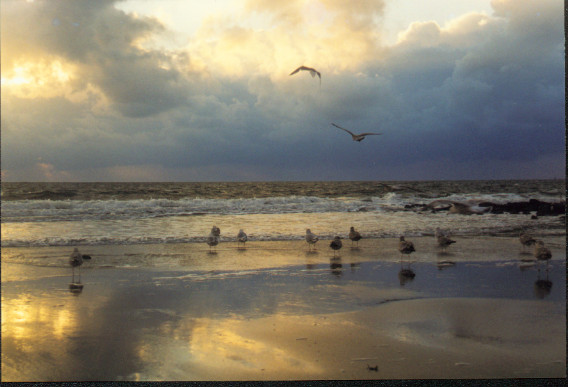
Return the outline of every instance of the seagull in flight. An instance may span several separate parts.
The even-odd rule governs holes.
[[[361,142],[366,136],[371,135],[382,135],[382,133],[367,133],[355,134],[347,129],[341,127],[333,123],[330,124],[349,133],[352,137],[353,141]]]
[[[320,81],[320,87],[321,85],[321,73],[318,71],[316,69],[305,66],[301,66],[299,67],[291,73],[289,74],[290,76],[295,74],[302,70],[307,71],[309,71],[312,77],[318,76]]]

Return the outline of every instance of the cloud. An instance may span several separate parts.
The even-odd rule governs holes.
[[[144,42],[153,36],[164,31],[164,27],[155,19],[127,15],[113,7],[114,1],[91,1],[81,0],[73,1],[56,0],[51,1],[28,3],[10,1],[3,3],[2,22],[2,72],[9,74],[16,69],[31,63],[37,67],[41,65],[47,73],[55,62],[71,69],[68,81],[74,92],[85,90],[92,85],[101,92],[120,113],[131,117],[146,116],[166,111],[184,104],[190,88],[177,68],[176,58],[155,50],[144,49]]]
[[[408,179],[557,177],[564,172],[564,40],[561,8],[555,0],[536,2],[493,1],[493,15],[470,13],[456,17],[443,26],[427,20],[418,20],[400,33],[398,42],[387,47],[381,41],[384,1],[297,0],[292,2],[245,1],[239,14],[215,15],[205,20],[187,47],[165,50],[149,43],[168,31],[157,19],[127,14],[112,7],[115,2],[8,2],[2,13],[2,164],[7,179],[37,178],[37,156],[54,169],[51,176],[73,180],[233,180]],[[345,133],[329,125],[333,122],[357,132],[378,131],[385,133],[356,144]],[[287,74],[300,64],[311,65],[322,71],[322,84],[304,72],[291,77]]]

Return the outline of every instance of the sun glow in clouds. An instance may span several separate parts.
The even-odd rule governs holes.
[[[20,97],[26,98],[43,97],[50,97],[62,94],[61,88],[72,80],[73,70],[70,65],[64,64],[59,60],[50,61],[46,60],[41,60],[37,62],[28,62],[16,65],[13,69],[2,72],[1,83],[3,88],[7,87],[13,93]]]

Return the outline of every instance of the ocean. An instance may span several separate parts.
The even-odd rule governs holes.
[[[565,212],[546,212],[565,203],[564,180],[540,181],[345,182],[181,183],[2,183],[2,381],[163,380],[265,380],[300,379],[565,377],[566,253]],[[517,235],[524,228],[545,242],[553,256],[549,262],[531,262],[532,250],[522,248]],[[329,249],[329,242],[336,234],[345,239],[353,225],[365,238],[354,248],[348,238],[339,252]],[[457,242],[446,251],[440,251],[433,237],[436,227],[450,230]],[[403,258],[397,249],[399,234],[415,243],[416,252]],[[90,257],[78,268],[72,269],[68,261],[74,246]],[[212,252],[205,241],[213,225],[221,228],[221,241]],[[448,203],[466,204],[481,214],[466,215],[451,212]],[[304,238],[307,227],[320,237],[315,250],[308,251]],[[238,248],[235,237],[241,228],[250,236],[245,248]],[[380,367],[376,374],[368,365]]]
[[[352,225],[367,238],[432,235],[437,227],[451,230],[453,235],[517,235],[521,229],[536,230],[543,235],[565,235],[565,219],[563,215],[534,217],[535,213],[487,213],[480,215],[451,214],[444,205],[453,202],[482,206],[527,202],[531,199],[549,203],[565,203],[565,180],[511,180],[503,181],[326,182],[181,183],[2,183],[1,197],[2,247],[70,246],[204,243],[213,224],[221,228],[221,242],[235,240],[239,229],[244,229],[251,241],[303,240],[307,227],[322,239],[331,239],[336,235],[346,238]],[[441,200],[443,205],[426,207]]]

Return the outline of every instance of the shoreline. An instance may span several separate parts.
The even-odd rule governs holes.
[[[522,260],[533,255],[523,253],[518,238],[486,237],[458,238],[445,255],[438,251],[433,237],[411,238],[418,250],[410,256],[416,277],[409,282],[399,282],[400,257],[397,238],[361,240],[359,249],[351,249],[348,239],[335,259],[327,241],[319,241],[316,253],[308,253],[305,241],[269,242],[248,242],[245,250],[228,241],[220,244],[216,253],[210,254],[207,244],[112,246],[91,246],[79,249],[93,258],[82,265],[82,292],[70,292],[69,247],[17,248],[2,252],[2,381],[173,380],[227,381],[232,380],[311,380],[481,378],[533,378],[566,377],[565,237],[543,238],[554,254],[548,271],[520,267]],[[435,266],[439,260],[455,260],[455,265],[441,269]],[[548,288],[538,288],[538,281],[549,281]]]

